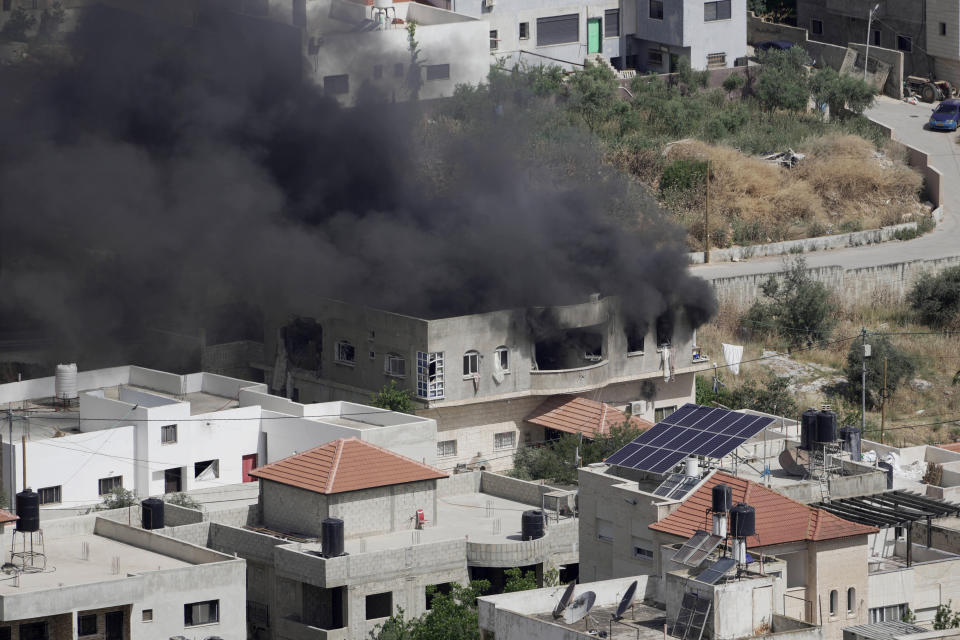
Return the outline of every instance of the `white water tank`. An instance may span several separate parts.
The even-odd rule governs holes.
[[[58,364],[56,368],[55,379],[55,398],[58,400],[72,400],[78,398],[77,365],[74,363],[69,364]]]
[[[685,462],[685,476],[697,478],[699,477],[699,463],[697,457],[688,457]]]

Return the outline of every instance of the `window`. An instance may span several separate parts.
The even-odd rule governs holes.
[[[677,406],[667,406],[669,407],[655,408],[655,422],[658,423],[677,410]]]
[[[656,321],[656,331],[657,347],[669,346],[672,344],[673,332],[673,319],[667,314],[658,317]]]
[[[142,622],[153,622],[153,609],[143,609],[141,614],[141,618]]]
[[[646,560],[653,560],[654,556],[653,551],[646,546],[646,542],[638,538],[634,537],[633,540],[633,557],[636,558]]]
[[[394,63],[394,77],[398,78],[402,78],[404,75],[404,70],[405,68],[403,63]]]
[[[200,480],[210,480],[219,478],[219,460],[210,460],[206,461],[199,461],[194,464],[194,478]]]
[[[823,35],[823,24],[821,20],[811,19],[811,26],[810,30],[813,35]]]
[[[903,615],[906,611],[907,604],[900,604],[883,607],[873,608],[869,609],[869,622],[873,623],[889,621],[901,621]]]
[[[419,398],[440,399],[444,397],[443,375],[444,371],[444,352],[417,352],[417,394]]]
[[[604,14],[604,37],[617,37],[620,35],[619,20],[619,9],[612,9],[610,10],[606,10]]]
[[[707,66],[709,69],[718,68],[726,68],[726,53],[712,53],[707,55]]]
[[[87,614],[85,615],[77,614],[77,635],[80,636],[96,635],[98,633],[97,618],[97,614]]]
[[[731,18],[731,0],[718,0],[704,3],[704,20],[708,21],[727,20]]]
[[[20,640],[48,640],[48,624],[46,621],[21,624],[19,626],[19,636]]]
[[[904,52],[912,52],[912,38],[913,37],[899,34],[897,36],[897,49]]]
[[[529,22],[520,22],[519,25],[519,39],[524,40],[529,39]]]
[[[12,636],[12,627],[0,627],[0,640],[11,640]]]
[[[438,64],[436,65],[426,65],[426,80],[431,81],[449,79],[450,77],[450,64]]]
[[[496,349],[494,353],[494,364],[497,369],[504,373],[509,372],[509,349],[505,346],[501,346]]]
[[[339,75],[335,75],[325,76],[323,79],[323,88],[324,92],[330,95],[340,95],[349,93],[349,75],[345,74],[341,74]]]
[[[944,22],[940,22],[939,25],[939,33],[942,37],[946,35],[946,23]]]
[[[847,613],[854,613],[856,609],[856,591],[854,587],[847,588]]]
[[[605,519],[597,518],[596,521],[597,538],[602,541],[609,542],[613,542],[613,522]]]
[[[495,433],[495,449],[501,449],[514,448],[516,443],[516,432],[512,431],[508,432]]]
[[[340,341],[336,344],[335,361],[342,363],[355,363],[355,348],[349,341]]]
[[[366,595],[366,619],[368,620],[389,617],[392,613],[392,592],[384,592],[382,593]]]
[[[663,6],[663,0],[650,0],[649,9],[649,18],[651,19],[662,20],[664,15]]]
[[[177,442],[177,424],[172,425],[165,425],[161,427],[161,444],[172,444]]]
[[[109,494],[115,489],[122,488],[122,476],[115,476],[113,477],[101,478],[98,482],[99,486],[98,490],[98,494],[102,496]]]
[[[383,76],[383,65],[375,65],[373,69],[373,75],[374,79],[381,79]]]
[[[61,503],[61,486],[58,486],[42,488],[39,489],[39,495],[40,505],[53,504],[57,504]]]
[[[425,589],[426,610],[432,609],[433,600],[439,595],[446,595],[452,593],[452,583],[447,582],[434,585],[428,585]]]
[[[384,371],[386,375],[397,377],[405,377],[406,373],[406,366],[405,358],[395,354],[387,354],[384,359]]]
[[[579,14],[567,14],[563,15],[541,18],[537,19],[537,47],[579,42],[579,29],[580,19]]]
[[[258,602],[247,600],[247,622],[256,626],[265,628],[269,627],[269,610],[267,606]]]
[[[490,40],[489,45],[490,50],[496,50],[498,47],[499,38],[498,37],[498,30],[490,30],[489,35]]]
[[[663,63],[663,52],[658,49],[649,49],[647,57],[647,65],[653,65],[662,67]],[[635,349],[629,349],[632,351],[643,351],[643,338],[641,337],[639,341],[639,348]]]
[[[444,457],[455,456],[457,451],[457,440],[447,440],[445,441],[438,441],[437,446],[437,457]]]
[[[208,601],[186,604],[184,606],[184,625],[188,627],[214,623],[219,622],[219,600],[212,600]]]
[[[475,351],[467,351],[463,357],[463,375],[466,377],[471,377],[479,374],[479,353]]]
[[[837,615],[838,603],[838,591],[834,589],[830,591],[829,598],[829,615],[833,616]]]

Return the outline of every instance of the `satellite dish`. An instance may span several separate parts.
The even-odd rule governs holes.
[[[570,603],[563,613],[564,622],[568,624],[572,624],[577,622],[585,617],[595,603],[596,597],[594,591],[586,591],[580,595],[577,599]]]
[[[619,604],[616,612],[613,616],[614,620],[620,620],[628,608],[632,605],[638,584],[637,581],[633,581],[622,598]]]
[[[572,580],[566,587],[559,601],[555,607],[552,614],[554,618],[559,618],[566,608],[572,596],[576,584],[576,580]]]

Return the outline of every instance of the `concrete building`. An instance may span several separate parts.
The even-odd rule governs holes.
[[[630,331],[617,298],[605,297],[574,305],[544,309],[517,309],[446,318],[418,318],[326,299],[300,311],[298,318],[280,317],[267,320],[265,353],[271,364],[260,364],[273,392],[296,399],[314,401],[338,399],[362,401],[392,381],[411,392],[419,406],[418,415],[436,420],[438,426],[437,465],[444,469],[471,464],[494,470],[510,467],[517,445],[542,441],[545,428],[524,420],[549,397],[559,394],[582,396],[620,408],[631,407],[633,415],[653,422],[693,399],[695,371],[703,369],[708,359],[696,346],[695,334],[680,317],[672,325],[651,326],[642,336]]]
[[[483,472],[449,474],[357,439],[345,438],[254,470],[261,486],[258,504],[237,509],[203,513],[197,522],[164,530],[168,534],[246,559],[248,568],[248,621],[252,638],[367,638],[370,631],[401,607],[408,618],[422,615],[429,607],[428,590],[483,577],[502,589],[505,568],[522,567],[542,576],[545,569],[559,568],[561,580],[576,578],[577,527],[571,495],[552,503],[543,538],[521,540],[521,512],[542,505],[549,487]],[[322,520],[329,517],[343,520],[345,555],[325,555]]]
[[[258,466],[342,437],[357,437],[431,464],[436,460],[436,425],[434,420],[346,402],[305,405],[267,394],[266,385],[205,373],[179,375],[132,366],[79,372],[68,382],[70,399],[57,400],[64,393],[55,376],[0,385],[0,407],[9,410],[14,444],[3,442],[3,487],[12,495],[27,486],[39,491],[43,509],[61,509],[96,504],[116,486],[132,490],[140,497],[253,482],[248,472]]]
[[[121,514],[105,512],[105,517],[87,516],[63,519],[43,526],[43,545],[34,548],[45,553],[42,570],[17,570],[5,564],[0,585],[0,637],[22,640],[71,640],[78,637],[102,640],[167,640],[171,638],[245,638],[245,564],[242,559],[126,524],[126,509]],[[0,538],[4,550],[11,549],[12,536],[23,537],[9,528]]]
[[[662,0],[620,0],[621,38],[620,50],[625,60],[625,67],[649,72],[666,73],[675,71],[679,57],[686,57],[694,69],[726,68],[745,63],[747,52],[747,0],[684,0],[677,2],[666,2]]]

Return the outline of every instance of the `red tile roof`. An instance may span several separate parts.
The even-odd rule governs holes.
[[[943,444],[937,445],[941,448],[951,451],[956,452],[960,452],[960,442],[953,443]]]
[[[437,469],[356,438],[343,438],[258,468],[248,472],[250,476],[272,481],[324,494],[332,494],[424,480],[444,478],[447,474]]]
[[[644,430],[652,427],[653,423],[637,417],[629,417],[623,412],[605,403],[571,395],[559,395],[548,398],[524,419],[530,423],[574,434],[580,433],[591,438],[598,434],[609,433],[611,427],[621,425],[629,420],[631,426]]]
[[[759,547],[799,541],[820,541],[876,533],[878,529],[845,520],[827,512],[795,501],[759,484],[722,473],[716,473],[684,501],[677,511],[660,521],[651,525],[651,529],[687,538],[699,529],[709,530],[711,521],[709,512],[712,502],[712,487],[719,484],[726,484],[731,487],[733,503],[745,502],[756,509],[756,535],[747,539],[748,547]]]

